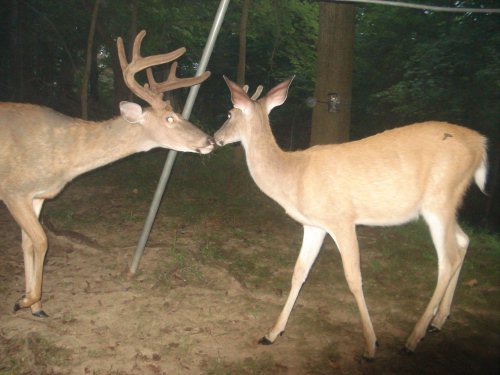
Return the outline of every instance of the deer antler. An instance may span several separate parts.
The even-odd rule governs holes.
[[[118,36],[117,43],[118,54],[124,78],[125,83],[133,93],[147,102],[154,108],[161,109],[168,105],[163,99],[163,92],[170,91],[178,88],[191,86],[201,83],[210,76],[210,72],[205,72],[199,76],[188,78],[180,78],[176,77],[176,72],[177,62],[173,63],[168,77],[166,81],[159,83],[154,80],[153,74],[151,68],[153,66],[163,64],[175,60],[185,53],[186,48],[180,48],[174,51],[163,54],[145,57],[141,57],[140,50],[141,44],[146,34],[146,30],[142,30],[136,37],[134,41],[132,53],[132,59],[129,65],[126,56],[122,38]],[[136,73],[147,68],[148,83],[142,86],[136,81],[134,77]]]
[[[253,100],[257,100],[261,94],[263,90],[263,86],[262,85],[258,85],[258,87],[257,87],[255,92],[254,93],[251,98]]]
[[[261,94],[263,90],[263,86],[259,84],[254,93],[251,97],[251,100],[257,100],[258,98]],[[248,85],[244,85],[243,88],[244,92],[247,93],[248,93],[249,87]]]

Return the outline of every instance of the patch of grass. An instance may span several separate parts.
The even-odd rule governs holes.
[[[500,235],[485,232],[477,229],[464,227],[464,231],[470,236],[470,244],[462,269],[461,275],[457,289],[456,296],[461,303],[472,308],[486,307],[496,307],[497,311],[500,309],[500,269],[498,265],[500,262]]]
[[[274,282],[272,269],[284,266],[271,257],[266,255],[265,249],[260,250],[261,246],[248,246],[243,242],[242,248],[239,247],[239,241],[232,245],[225,244],[224,241],[207,241],[205,245],[201,248],[198,259],[202,263],[225,268],[232,276],[242,284],[247,286],[258,287]]]
[[[86,351],[88,358],[94,358],[92,359],[102,358],[108,355],[107,354],[105,351],[104,351],[100,349],[90,349]]]
[[[192,354],[195,350],[199,341],[192,337],[193,336],[186,335],[181,338],[177,349],[177,353],[179,353],[180,357],[186,357]]]
[[[92,375],[128,375],[129,373],[125,371],[121,370],[115,370],[112,365],[110,368],[106,370],[100,369],[96,369],[92,370]]]
[[[8,287],[6,281],[2,278],[0,278],[0,294],[5,295],[6,295],[7,291],[8,291]]]
[[[28,335],[27,341],[29,350],[33,353],[35,360],[35,365],[43,364],[52,365],[62,366],[66,364],[71,359],[72,353],[71,351],[67,349],[53,344],[49,341],[40,335],[32,333]]]
[[[287,366],[276,362],[270,353],[266,353],[256,357],[248,357],[240,361],[232,362],[219,359],[213,359],[207,363],[206,370],[206,375],[230,375],[234,374],[249,375],[276,375],[289,373]]]
[[[40,334],[35,332],[30,332],[23,338],[16,337],[7,339],[0,335],[0,374],[35,373],[51,373],[50,366],[66,366],[72,359],[72,351],[54,344]]]
[[[69,229],[73,229],[74,223],[74,211],[70,204],[63,202],[59,202],[56,204],[51,204],[52,202],[49,203],[44,206],[42,218],[47,215],[49,217],[51,222],[60,224],[65,228]]]
[[[398,227],[384,228],[360,228],[359,232],[362,261],[362,272],[366,299],[390,298],[389,294],[397,295],[398,303],[407,303],[409,306],[401,306],[402,309],[415,308],[415,302],[419,300],[423,308],[427,303],[436,285],[438,264],[436,252],[427,227],[423,220]],[[470,311],[481,309],[485,312],[493,307],[500,310],[500,270],[498,266],[500,259],[500,236],[477,229],[463,226],[463,229],[470,238],[470,245],[461,272],[456,291],[452,309],[464,309]]]
[[[225,253],[221,247],[210,241],[207,241],[205,245],[201,247],[200,254],[203,260],[207,263],[213,263],[224,260],[225,258]]]
[[[188,284],[203,285],[205,280],[198,261],[191,251],[183,244],[178,242],[178,234],[175,232],[172,245],[169,250],[169,256],[160,258],[157,263],[155,271],[146,277],[148,281],[161,290],[169,290],[176,286],[180,286]]]
[[[500,262],[500,234],[493,234],[470,228],[465,228],[465,230],[470,236],[470,240],[469,250],[466,258],[470,257],[472,261],[471,264],[472,267],[487,268],[492,265],[498,265]],[[484,274],[485,278],[497,284],[500,278],[500,271],[499,267],[492,267],[491,271]]]

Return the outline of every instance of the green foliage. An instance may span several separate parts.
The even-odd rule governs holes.
[[[250,5],[247,32],[246,81],[252,92],[261,83],[266,91],[282,80],[297,75],[287,103],[287,111],[282,111],[282,116],[290,116],[290,112],[299,110],[304,111],[303,99],[312,95],[314,88],[313,79],[316,53],[315,46],[318,29],[318,7],[316,3],[296,0],[252,0]],[[235,81],[238,62],[239,40],[239,25],[242,0],[231,2],[209,66],[213,75],[200,91],[208,100],[200,104],[209,128],[214,129],[220,126],[227,110],[231,107],[227,88],[222,78],[223,74]],[[295,107],[299,102],[299,108]]]
[[[500,113],[498,102],[500,98],[500,53],[497,15],[438,13],[381,7],[359,7],[358,12],[357,38],[355,48],[355,67],[353,97],[353,130],[356,137],[397,125],[426,120],[442,120],[462,124],[479,130],[494,138],[499,136],[498,120]],[[480,4],[463,4],[473,7]]]
[[[500,38],[498,31],[498,15],[478,14],[444,13],[371,5],[357,5],[357,14],[352,110],[353,114],[352,136],[356,138],[398,125],[421,120],[436,119],[460,123],[478,129],[493,139],[499,138]],[[79,89],[93,1],[33,1],[12,1],[0,9],[0,40],[8,53],[0,54],[0,70],[10,73],[0,76],[0,99],[41,103],[72,115],[79,115]],[[271,114],[279,136],[306,136],[311,110],[305,106],[305,99],[313,95],[319,6],[317,2],[301,0],[251,0],[247,31],[246,80],[252,90],[259,84],[263,84],[266,90],[285,78],[296,75],[286,105]],[[145,29],[149,32],[143,44],[143,55],[154,54],[185,46],[188,51],[180,61],[180,76],[192,75],[200,58],[220,0],[191,1],[171,0],[138,0],[137,5],[137,30]],[[230,105],[228,92],[222,79],[223,74],[235,79],[238,60],[239,28],[242,0],[235,0],[230,2],[208,69],[212,71],[212,77],[202,85],[192,118],[209,131],[217,128]],[[131,38],[132,3],[118,0],[101,1],[98,18],[95,44],[98,59],[93,71],[98,79],[91,84],[95,93],[91,102],[94,118],[105,118],[116,112],[113,62],[117,36],[123,36],[127,46]],[[459,5],[474,7],[495,7],[494,0],[467,0]],[[188,89],[176,91],[176,102],[183,103]],[[155,69],[158,76],[166,73],[166,67]],[[139,74],[138,79],[144,81],[144,75]]]

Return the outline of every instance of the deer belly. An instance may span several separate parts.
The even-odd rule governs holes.
[[[390,201],[380,200],[356,207],[356,224],[375,226],[389,226],[403,224],[418,218],[420,210],[420,200],[401,201],[397,199],[389,200]]]
[[[63,179],[58,179],[55,181],[41,181],[39,184],[39,189],[33,192],[33,198],[44,199],[51,199],[58,195],[63,188],[64,188],[67,183],[67,181]]]

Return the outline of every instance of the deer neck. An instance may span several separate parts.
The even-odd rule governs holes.
[[[252,177],[261,190],[274,200],[283,205],[287,201],[288,189],[294,185],[295,175],[294,160],[293,153],[283,151],[276,142],[271,130],[268,118],[265,115],[265,119],[260,119],[253,121],[248,128],[251,131],[242,139],[242,143],[245,150],[248,168]]]
[[[74,140],[67,152],[66,159],[72,164],[72,168],[65,169],[71,173],[70,178],[105,165],[122,158],[137,152],[149,150],[155,146],[152,142],[148,141],[143,131],[143,126],[136,124],[130,124],[120,117],[115,118],[102,122],[89,122],[81,120],[75,120],[74,124],[68,128],[67,132],[72,132],[73,137],[66,137]]]

